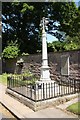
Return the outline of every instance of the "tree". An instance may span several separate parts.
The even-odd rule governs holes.
[[[17,40],[20,47],[21,53],[23,52],[28,53],[36,53],[38,49],[39,51],[41,48],[41,37],[40,28],[39,23],[40,25],[40,21],[44,15],[44,17],[48,17],[50,20],[48,25],[48,29],[49,28],[47,32],[49,32],[51,31],[51,34],[56,36],[56,37],[60,38],[60,36],[59,32],[57,34],[57,32],[53,34],[53,29],[58,30],[56,31],[62,31],[66,33],[66,35],[73,36],[76,34],[76,29],[79,33],[79,27],[78,29],[79,21],[79,12],[74,3],[73,2],[67,3],[63,2],[65,3],[59,2],[61,3],[55,2],[41,2],[40,4],[36,2],[26,2],[28,3],[20,2],[13,2],[15,3],[4,2],[2,6],[2,22],[4,23],[3,26],[3,34],[2,32],[3,38],[3,49],[4,49],[7,43],[7,41],[9,41],[13,40],[13,41]],[[59,25],[56,25],[56,20],[58,24],[59,22]],[[77,23],[75,22],[78,21]],[[76,23],[76,27],[75,25]]]
[[[78,17],[80,17],[79,14],[79,12],[74,2],[64,2],[66,3],[62,2],[64,3],[60,2],[62,3],[57,2],[53,4],[53,6],[52,13],[53,13],[51,17],[53,19],[58,21],[60,25],[58,29],[65,32],[66,34],[70,36],[74,36],[74,33],[77,33],[76,28],[75,24],[73,27],[73,25],[76,19],[80,20],[79,19]],[[79,30],[78,26],[77,27],[78,32]],[[76,26],[77,25],[79,24],[76,22]]]
[[[3,23],[5,23],[5,25],[3,24],[4,25],[3,28],[4,29],[3,36],[3,50],[6,45],[6,41],[9,40],[7,41],[13,40],[14,42],[17,38],[18,44],[19,42],[21,52],[35,53],[38,50],[36,49],[41,49],[41,45],[39,33],[39,29],[40,17],[38,18],[37,14],[39,14],[39,11],[38,13],[36,12],[37,10],[32,11],[34,10],[32,9],[35,8],[31,5],[27,5],[31,3],[26,4],[28,3],[3,3],[3,9],[2,7],[3,11],[2,13],[3,15]],[[35,5],[37,7],[38,7],[38,3],[37,6]],[[7,8],[7,12],[6,10]],[[6,24],[6,28],[5,26]],[[41,8],[41,5],[40,6]]]

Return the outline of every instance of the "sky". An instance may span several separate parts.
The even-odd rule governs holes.
[[[49,34],[47,34],[47,42],[51,43],[53,41],[57,41],[59,40],[55,37]]]
[[[80,5],[79,1],[80,3],[80,0],[75,0],[76,5],[78,6],[78,3]]]
[[[53,41],[57,41],[59,40],[55,37],[49,34],[47,34],[47,42],[53,43],[51,42]],[[80,0],[74,0],[77,6],[78,6],[78,3]],[[79,2],[79,4],[80,4],[80,3]]]

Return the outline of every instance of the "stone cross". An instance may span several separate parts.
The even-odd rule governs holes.
[[[45,19],[43,16],[42,27],[42,60],[41,73],[40,81],[44,82],[51,81],[49,69],[48,62],[47,48],[47,42],[46,38],[47,40],[45,29]]]

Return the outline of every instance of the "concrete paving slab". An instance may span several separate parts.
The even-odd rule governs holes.
[[[7,87],[0,84],[0,90],[1,88],[0,95],[0,102],[5,106],[13,113],[17,116],[19,117],[17,118],[25,118],[24,114],[25,115],[26,114],[30,114],[30,112],[34,112],[34,111],[21,103],[12,97],[7,94],[5,94],[6,88]]]
[[[54,107],[50,108],[47,108],[43,110],[38,111],[27,116],[30,118],[78,118],[78,116],[72,115],[69,113],[64,112],[59,109],[58,109]]]
[[[76,102],[80,101],[80,98],[75,98],[63,104],[61,104],[58,106],[56,107],[64,110],[66,109],[66,108],[72,104],[76,103]]]

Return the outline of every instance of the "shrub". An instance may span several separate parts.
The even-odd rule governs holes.
[[[17,45],[15,41],[15,43],[11,42],[12,43],[8,43],[8,46],[4,48],[2,55],[4,58],[16,58],[19,54],[20,51],[18,45]]]

